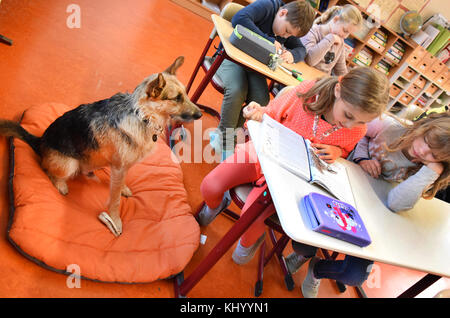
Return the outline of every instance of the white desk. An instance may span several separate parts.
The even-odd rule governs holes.
[[[412,210],[393,214],[384,204],[390,185],[387,181],[373,179],[366,175],[359,166],[346,160],[340,159],[347,168],[357,209],[361,216],[372,240],[371,244],[364,248],[312,231],[306,227],[300,214],[298,204],[301,198],[312,191],[327,194],[318,187],[310,184],[284,169],[270,159],[258,153],[258,157],[279,218],[284,231],[293,240],[310,245],[331,250],[349,255],[430,273],[439,276],[450,276],[450,204],[437,199],[427,200],[421,199]],[[251,120],[248,124],[250,135],[258,152],[258,142],[260,123]]]

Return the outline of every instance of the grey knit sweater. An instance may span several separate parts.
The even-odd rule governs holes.
[[[400,183],[389,192],[386,204],[394,212],[411,209],[420,198],[422,194],[439,176],[435,171],[424,165],[413,163],[404,155],[402,151],[388,152],[385,148],[386,143],[389,144],[401,137],[405,131],[405,127],[397,120],[384,114],[381,119],[377,119],[368,124],[366,136],[362,138],[348,159],[367,158],[376,159],[380,162],[382,170],[380,176],[386,180]],[[408,176],[406,173],[409,167],[421,167],[416,173]]]

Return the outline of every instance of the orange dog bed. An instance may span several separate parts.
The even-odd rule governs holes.
[[[28,145],[15,138],[11,144],[10,199],[10,218],[8,226],[8,239],[23,255],[44,267],[59,272],[68,274],[67,269],[70,264],[77,264],[83,278],[107,282],[140,283],[167,278],[182,271],[198,247],[200,236],[200,230],[188,203],[180,166],[172,160],[170,149],[160,137],[156,151],[144,160],[131,168],[126,176],[126,183],[134,195],[128,198],[122,197],[120,206],[124,232],[117,239],[97,217],[100,212],[105,211],[109,193],[109,168],[97,170],[95,174],[99,180],[90,179],[81,175],[68,182],[69,193],[66,197],[59,193],[39,166],[39,158]],[[31,133],[40,136],[50,123],[71,108],[61,104],[48,104],[28,109],[25,113],[20,124]]]

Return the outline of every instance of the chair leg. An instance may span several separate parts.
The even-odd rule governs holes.
[[[295,284],[293,280],[292,275],[287,268],[286,262],[284,257],[282,253],[290,240],[290,238],[285,234],[283,234],[281,238],[278,240],[277,244],[274,248],[282,271],[284,276],[284,279],[286,287],[291,292],[294,288]]]
[[[8,44],[6,45],[12,46],[13,42],[12,40],[2,35],[0,35],[0,43],[1,43]]]
[[[265,257],[266,242],[264,240],[262,244],[260,247],[260,252],[258,266],[258,274],[254,292],[255,297],[259,297],[262,293],[263,289],[263,275],[265,263],[264,261]]]
[[[193,103],[197,103],[197,102],[207,85],[210,81],[225,58],[226,54],[224,50],[220,53],[219,53],[211,66],[209,70],[204,77],[194,93],[190,99]]]
[[[258,268],[258,279],[255,286],[255,297],[259,288],[260,292],[258,296],[262,293],[263,278],[263,274],[264,268],[273,256],[274,254],[276,255],[283,273],[286,287],[289,291],[293,291],[295,285],[290,272],[288,271],[285,260],[282,254],[283,251],[290,239],[286,234],[283,234],[281,238],[277,240],[273,229],[271,227],[269,230],[269,236],[271,240],[273,247],[269,252],[267,256],[265,256],[265,241],[261,247],[261,249],[264,245],[264,251],[262,250],[260,252],[260,256]]]

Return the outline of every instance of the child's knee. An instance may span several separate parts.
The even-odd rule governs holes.
[[[221,199],[223,195],[228,189],[226,189],[222,183],[220,178],[214,175],[213,173],[209,173],[203,180],[200,186],[200,190],[202,195],[206,202],[207,201],[212,201],[216,200]]]
[[[344,284],[351,286],[358,286],[364,283],[367,279],[371,271],[372,265],[373,265],[373,261],[368,260],[350,256],[346,256],[345,262],[347,262],[346,271],[348,273],[352,273],[348,279]]]
[[[237,81],[230,84],[224,88],[224,99],[230,98],[231,99],[240,101],[240,104],[243,104],[247,97],[248,92],[246,83],[239,81]]]

